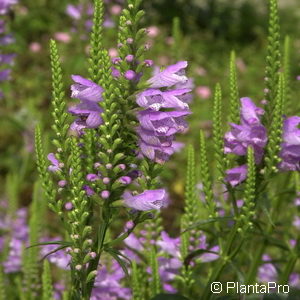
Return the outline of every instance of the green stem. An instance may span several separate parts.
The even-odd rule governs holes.
[[[266,245],[266,241],[263,241],[259,246],[255,253],[255,255],[254,259],[251,264],[250,269],[248,273],[248,275],[246,279],[246,284],[249,284],[247,285],[254,283],[254,282],[256,278],[257,270],[258,268],[261,263],[261,258],[265,249]]]
[[[281,283],[279,284],[287,284],[289,280],[290,275],[292,272],[297,261],[298,257],[293,252],[291,256],[289,259],[288,263],[286,265],[279,282]]]
[[[221,262],[217,263],[214,268],[210,277],[203,293],[201,299],[210,299],[210,295],[211,291],[210,283],[214,282],[217,280],[228,263],[234,256],[237,252],[235,251],[231,252],[232,247],[236,236],[238,232],[238,223],[236,222],[231,231],[229,236],[228,241],[221,256]]]

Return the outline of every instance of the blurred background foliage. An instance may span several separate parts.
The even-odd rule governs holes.
[[[149,43],[154,46],[149,50],[149,58],[154,60],[158,66],[165,66],[179,59],[189,60],[189,76],[194,79],[195,89],[192,107],[193,114],[190,118],[190,131],[180,139],[186,143],[192,143],[197,147],[200,128],[204,129],[208,137],[211,133],[212,103],[212,92],[216,83],[220,82],[223,89],[223,100],[225,108],[228,100],[229,88],[229,57],[232,50],[236,51],[240,96],[251,96],[257,103],[263,99],[263,83],[266,49],[267,19],[267,1],[255,0],[153,0],[142,3],[145,11],[144,26],[149,29]],[[36,178],[34,155],[33,132],[35,126],[39,121],[45,132],[44,141],[49,141],[51,119],[50,108],[51,90],[49,53],[48,46],[50,37],[58,40],[64,71],[66,87],[71,86],[70,74],[77,74],[87,76],[88,33],[82,24],[89,19],[86,15],[76,26],[73,19],[65,13],[68,4],[87,4],[87,0],[22,0],[7,17],[10,32],[15,36],[16,42],[5,49],[17,53],[11,80],[2,84],[5,96],[0,103],[0,187],[2,195],[7,174],[12,173],[18,174],[17,192],[22,204],[30,202],[33,184]],[[296,78],[299,73],[300,38],[298,29],[300,24],[300,7],[297,1],[280,0],[280,8],[282,31],[282,40],[287,33],[292,38],[292,60],[291,67],[293,91],[295,98],[300,88]],[[182,167],[186,160],[185,150],[171,158],[162,180],[167,183],[173,200],[172,208],[166,217],[168,222],[182,207],[184,183],[184,173]],[[105,28],[105,44],[113,56],[117,47],[115,43],[118,14],[112,14],[112,5],[123,5],[118,1],[106,1],[107,13],[114,25]],[[295,100],[294,112],[299,112],[299,101]],[[66,90],[66,98],[69,102],[70,91]]]

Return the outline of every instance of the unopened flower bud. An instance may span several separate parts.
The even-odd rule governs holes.
[[[106,190],[105,190],[101,192],[101,196],[104,200],[105,199],[109,198],[110,194],[110,192]]]
[[[103,183],[106,184],[108,184],[110,182],[110,178],[106,177],[103,178]]]
[[[124,77],[128,80],[132,80],[136,78],[136,73],[132,70],[127,70],[124,75]]]
[[[61,187],[65,187],[67,185],[67,181],[65,180],[60,180],[58,183],[59,186]]]
[[[134,59],[134,55],[129,54],[129,55],[126,56],[125,59],[127,62],[132,62]]]
[[[127,38],[127,41],[126,39],[127,44],[132,44],[134,40],[132,39],[134,38]]]
[[[111,163],[107,163],[109,164],[106,164],[106,169],[111,169],[112,168],[112,164]]]
[[[73,206],[72,202],[68,202],[66,203],[65,204],[65,209],[68,210],[72,210]]]

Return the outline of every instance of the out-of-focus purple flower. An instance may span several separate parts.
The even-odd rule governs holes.
[[[166,191],[163,189],[159,189],[155,190],[147,190],[140,194],[136,195],[132,195],[132,193],[130,192],[124,192],[123,197],[125,205],[129,207],[139,211],[158,210],[165,206],[166,206],[168,199]]]
[[[191,102],[192,97],[190,93],[192,91],[189,89],[179,89],[167,91],[162,91],[155,89],[148,89],[141,93],[137,97],[137,104],[142,107],[157,111],[163,108],[169,108],[188,109],[189,107],[187,103]]]
[[[114,261],[111,268],[112,271],[109,271],[105,266],[101,266],[96,277],[92,293],[91,300],[114,300],[121,299],[128,300],[133,299],[129,288],[122,287],[121,281],[125,276],[124,272],[118,263]]]
[[[116,78],[119,78],[121,75],[120,71],[117,69],[113,67],[111,68],[112,70],[112,76]]]
[[[217,246],[214,246],[208,250],[214,252],[216,252],[217,253],[212,253],[208,252],[203,254],[199,257],[202,262],[210,262],[218,259],[219,258],[219,254],[218,254],[220,250],[220,248],[217,244]]]
[[[71,37],[69,33],[65,32],[56,32],[54,35],[55,39],[58,41],[65,43],[69,43],[71,41]]]
[[[124,77],[128,80],[134,80],[136,77],[136,73],[132,70],[127,70],[124,75]]]
[[[125,244],[129,247],[136,250],[137,251],[141,251],[143,250],[143,246],[141,242],[136,236],[135,234],[131,233],[124,241]]]
[[[265,112],[260,108],[256,107],[250,98],[241,98],[241,124],[239,125],[232,123],[230,124],[233,129],[225,134],[225,140],[224,153],[233,153],[237,155],[242,156],[247,154],[247,149],[250,145],[253,147],[255,156],[256,163],[260,163],[263,156],[264,148],[267,142],[267,135],[265,127],[260,123],[260,116]]]
[[[4,15],[5,14],[9,11],[10,7],[18,2],[18,0],[1,0],[0,3],[0,15]]]
[[[119,178],[118,181],[123,184],[127,185],[131,183],[132,182],[132,178],[128,176],[123,176]]]
[[[15,41],[14,37],[11,35],[7,35],[0,37],[0,45],[5,46],[3,45],[8,45],[14,43]]]
[[[60,268],[65,270],[69,269],[69,265],[71,260],[71,256],[64,250],[59,250],[49,255],[48,254],[53,251],[61,245],[58,244],[49,244],[47,245],[43,245],[40,252],[42,256],[44,256],[48,255],[47,258],[50,262],[54,264]],[[44,237],[41,242],[54,242],[60,240],[59,238],[48,238]]]
[[[296,206],[300,206],[300,198],[296,198],[294,201],[294,205]]]
[[[99,180],[99,176],[96,174],[91,173],[86,176],[86,180],[89,181],[93,182],[94,181]]]
[[[74,5],[69,4],[68,6],[67,4],[66,12],[69,16],[76,20],[79,20],[81,16],[81,12],[79,7]]]
[[[156,26],[151,26],[147,28],[147,33],[149,37],[153,38],[157,36],[160,32],[159,28]]]
[[[40,52],[42,48],[40,43],[36,42],[32,42],[31,44],[30,42],[29,48],[31,52],[36,53]]]
[[[83,191],[84,189],[86,193],[88,195],[86,196],[91,196],[95,194],[94,190],[90,187],[91,186],[86,185],[83,187]]]
[[[166,282],[167,281],[173,280],[178,273],[180,269],[182,266],[182,262],[180,259],[176,258],[170,258],[162,257],[158,257],[159,269],[160,276],[162,280],[162,281]]]
[[[185,75],[185,69],[188,65],[187,61],[181,61],[177,63],[168,67],[154,76],[148,80],[148,84],[149,83],[151,88],[155,88],[170,87],[176,84],[181,84],[185,83],[189,80],[188,79]]]
[[[0,71],[0,82],[3,81],[8,80],[11,72],[11,70],[7,69]]]
[[[148,67],[152,67],[153,65],[153,61],[148,59],[146,59],[145,61],[144,59],[144,64]]]
[[[51,163],[51,164],[48,168],[48,170],[52,172],[61,171],[61,165],[60,163],[55,156],[55,154],[53,153],[49,153],[47,157],[48,159]]]
[[[79,132],[84,128],[96,128],[102,123],[102,119],[100,115],[103,111],[98,103],[103,100],[102,95],[103,89],[95,83],[89,80],[77,75],[72,75],[72,79],[76,82],[71,87],[72,93],[71,98],[78,98],[81,102],[78,104],[69,108],[69,112],[75,115],[80,117],[71,125],[71,129],[75,129]]]
[[[239,184],[245,180],[247,176],[247,165],[243,165],[227,170],[226,173],[225,181],[227,181],[231,186],[235,186]]]
[[[292,273],[289,278],[289,285],[296,288],[300,288],[300,274],[296,273]]]
[[[0,54],[0,64],[11,64],[16,55],[17,54]]]
[[[207,99],[210,98],[212,93],[211,94],[211,89],[209,87],[205,86],[198,86],[195,90],[196,94],[201,98],[203,99]]]
[[[293,226],[299,230],[300,230],[300,217],[296,216],[295,217],[293,221]]]
[[[119,15],[121,13],[122,9],[123,8],[119,5],[115,4],[116,5],[112,5],[112,7],[110,9],[111,14],[114,15]]]
[[[27,208],[22,208],[17,210],[15,218],[11,218],[8,216],[4,220],[3,224],[1,224],[0,229],[7,231],[7,236],[9,237],[8,252],[6,259],[3,263],[5,273],[11,273],[20,271],[22,263],[22,256],[24,245],[26,248],[28,241],[28,236],[27,213]]]
[[[281,148],[280,156],[282,160],[279,164],[279,168],[284,171],[289,171],[289,170],[293,171],[300,170],[300,130],[298,127],[300,123],[300,117],[296,116],[293,116],[285,119],[283,129],[283,143],[281,144]]]
[[[171,238],[168,234],[167,232],[163,231],[161,233],[161,240],[160,238],[157,242],[157,244],[161,249],[162,251],[174,257],[179,257],[180,255],[180,238]]]
[[[275,267],[272,263],[268,262],[269,261],[271,260],[270,256],[266,255],[263,255],[263,261],[267,262],[265,263],[259,267],[258,274],[258,281],[261,282],[276,282],[277,280],[278,275],[277,271]]]

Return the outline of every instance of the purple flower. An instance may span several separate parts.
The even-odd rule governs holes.
[[[232,185],[230,186],[235,186],[239,184],[246,179],[247,175],[247,165],[243,165],[227,170],[226,173],[225,181],[226,181]]]
[[[5,273],[11,273],[20,271],[22,263],[22,258],[23,248],[27,246],[28,238],[27,213],[27,208],[20,208],[16,213],[16,218],[10,218],[7,216],[4,221],[0,226],[1,230],[7,231],[9,239],[8,249],[8,254],[5,261],[3,263]]]
[[[272,260],[271,259],[268,255],[263,255],[263,261],[265,261],[266,263],[259,267],[258,274],[258,278],[259,282],[276,282],[277,280],[277,271],[275,267],[272,263],[267,262],[268,261]]]
[[[137,95],[137,104],[142,107],[157,111],[163,108],[189,109],[188,103],[191,101],[192,97],[190,93],[191,89],[179,89],[168,91],[162,91],[155,89],[149,89]]]
[[[81,11],[79,7],[80,6],[77,6],[69,4],[68,6],[67,4],[66,12],[69,16],[76,20],[79,20],[81,17],[82,12]]]
[[[143,211],[154,210],[152,209],[158,210],[163,207],[166,206],[168,200],[166,191],[163,189],[159,189],[155,190],[147,190],[140,194],[134,196],[131,192],[125,192],[123,195],[125,205],[136,210]]]
[[[0,71],[0,82],[3,81],[8,80],[11,72],[11,70],[7,69]]]
[[[174,257],[180,257],[180,238],[171,238],[168,234],[167,232],[163,231],[161,233],[161,240],[159,240],[157,241],[157,245],[160,247],[162,251]]]
[[[148,84],[149,83],[151,88],[171,87],[172,86],[176,84],[182,84],[187,83],[188,79],[185,75],[185,69],[188,65],[187,61],[181,61],[177,63],[168,67],[154,76],[148,80]]]
[[[44,256],[48,255],[47,258],[50,262],[54,264],[60,268],[65,270],[69,269],[69,265],[71,260],[71,255],[67,254],[65,250],[60,250],[53,253],[49,255],[48,254],[53,251],[61,245],[58,244],[50,244],[46,245],[41,246],[41,255]],[[60,238],[48,238],[44,237],[41,242],[54,242],[60,240]]]
[[[296,216],[295,217],[293,222],[293,226],[299,230],[300,230],[300,217]]]
[[[10,8],[10,6],[11,6],[17,3],[19,1],[15,0],[1,0],[0,3],[0,15],[6,14]]]
[[[48,168],[49,171],[54,172],[61,171],[61,166],[62,166],[60,162],[56,158],[54,153],[49,153],[47,157],[48,159],[51,163],[51,164]]]
[[[130,184],[132,182],[132,178],[128,176],[123,176],[121,177],[120,177],[118,181],[123,184],[126,185]]]
[[[16,54],[0,54],[0,63],[3,64],[11,64],[13,59],[15,58]]]
[[[288,117],[284,122],[283,131],[283,142],[281,145],[281,149],[280,156],[282,160],[279,165],[279,168],[284,171],[292,170],[293,171],[300,170],[300,130],[298,127],[300,123],[300,117],[296,116]]]
[[[289,278],[289,285],[293,287],[300,288],[300,274],[296,273],[292,273]]]
[[[138,251],[142,251],[143,250],[143,246],[140,240],[132,233],[124,240],[124,243],[129,247]]]
[[[71,87],[72,93],[71,98],[78,98],[81,102],[78,104],[69,108],[69,112],[75,115],[80,117],[71,125],[71,129],[75,129],[79,134],[83,128],[96,128],[102,123],[102,119],[100,115],[103,111],[98,103],[102,101],[102,95],[103,89],[95,83],[89,80],[77,75],[72,75],[72,79],[76,82]]]
[[[138,118],[143,131],[144,130],[152,131],[154,135],[161,136],[169,136],[174,134],[178,132],[182,132],[188,127],[187,123],[183,118],[192,112],[186,110],[178,111],[163,112],[159,112],[148,110],[146,110],[139,113]]]
[[[136,77],[136,73],[132,70],[127,70],[124,75],[124,77],[128,80],[134,80]]]
[[[72,94],[71,97],[80,99],[82,101],[89,101],[95,103],[99,102],[103,100],[102,97],[103,89],[95,83],[92,81],[84,78],[78,75],[72,75],[72,78],[75,83],[71,87]]]
[[[219,258],[219,254],[216,254],[220,251],[220,247],[216,245],[209,249],[209,251],[215,252],[217,253],[212,253],[208,252],[203,254],[199,257],[202,262],[210,262],[218,259]]]
[[[262,109],[255,106],[255,105],[250,98],[241,98],[241,126],[233,123],[230,124],[233,129],[225,134],[225,140],[224,153],[233,153],[240,156],[243,156],[247,154],[247,147],[252,146],[254,150],[256,163],[260,163],[263,156],[264,148],[267,142],[267,135],[265,127],[260,123],[259,116],[265,112]]]
[[[91,300],[112,300],[121,299],[128,300],[133,299],[129,288],[122,287],[121,281],[125,276],[124,272],[118,263],[114,261],[109,271],[106,266],[101,266],[99,270],[95,281],[94,286],[92,293]]]
[[[7,45],[11,44],[15,42],[15,40],[12,35],[6,35],[2,37],[0,37],[0,45]]]

